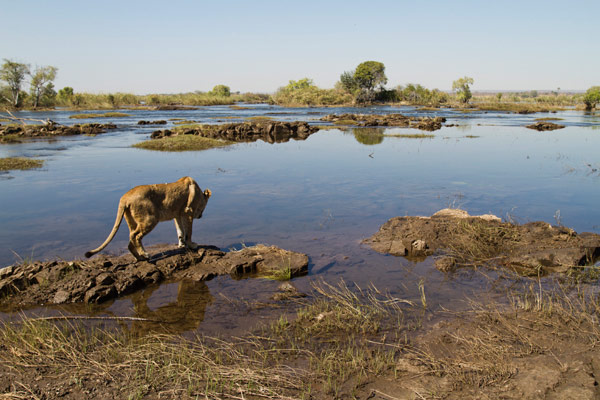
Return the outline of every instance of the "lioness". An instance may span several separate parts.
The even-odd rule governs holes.
[[[84,253],[88,258],[104,249],[114,237],[120,225],[124,215],[130,231],[128,248],[138,261],[148,260],[149,257],[142,244],[142,238],[150,232],[159,222],[174,219],[178,237],[178,246],[195,249],[199,246],[191,241],[193,218],[201,218],[211,193],[207,188],[203,193],[197,183],[190,177],[183,177],[172,183],[137,186],[125,193],[120,199],[115,223],[111,232],[103,244],[98,248]]]

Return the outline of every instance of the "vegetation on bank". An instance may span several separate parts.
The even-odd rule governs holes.
[[[395,103],[433,107],[445,106],[514,112],[532,112],[557,110],[567,106],[590,110],[595,109],[600,102],[600,86],[593,86],[584,94],[559,94],[559,90],[541,94],[534,90],[522,92],[506,93],[501,92],[483,95],[472,92],[473,78],[467,76],[458,79],[452,83],[452,92],[448,93],[437,89],[428,89],[417,83],[410,83],[390,89],[384,87],[388,81],[383,63],[376,61],[366,61],[358,65],[354,70],[343,72],[333,89],[318,88],[310,78],[291,80],[272,95],[264,94],[232,92],[228,86],[219,83],[209,92],[198,91],[178,94],[158,94],[136,95],[129,93],[96,94],[77,92],[70,86],[56,91],[53,83],[58,70],[52,66],[43,66],[33,69],[27,64],[5,59],[0,71],[0,105],[16,108],[43,108],[62,107],[81,109],[148,108],[177,105],[190,106],[233,105],[238,102],[253,103],[268,103],[286,106],[327,106],[384,103]],[[29,90],[25,90],[25,82],[29,82]]]
[[[386,399],[403,392],[408,397],[444,398],[450,395],[462,398],[523,398],[522,381],[530,374],[553,372],[552,376],[576,372],[598,354],[597,346],[600,336],[597,319],[600,308],[597,296],[586,292],[585,286],[578,284],[568,292],[560,286],[550,290],[532,280],[528,288],[509,290],[502,301],[470,300],[467,311],[447,313],[443,323],[432,329],[424,328],[424,320],[445,314],[429,310],[424,281],[419,284],[421,298],[415,302],[390,296],[373,287],[365,289],[354,285],[314,283],[310,298],[287,303],[280,316],[239,337],[210,338],[198,336],[186,338],[166,333],[151,333],[139,336],[129,331],[125,318],[120,329],[112,331],[86,327],[81,321],[24,320],[20,323],[0,323],[0,337],[4,351],[0,352],[0,381],[9,397],[28,398],[93,397],[99,394],[115,398],[254,398],[277,399],[306,398],[368,398],[378,391]],[[587,386],[594,390],[594,379],[572,382],[573,388]],[[254,306],[251,301],[235,300],[250,313]],[[541,382],[534,387],[542,391],[552,382]]]
[[[125,113],[117,112],[109,112],[105,113],[88,113],[74,114],[69,116],[70,119],[80,119],[101,118],[118,118],[129,117],[130,115]]]
[[[21,157],[10,157],[6,158],[0,158],[0,171],[19,170],[25,170],[39,168],[44,164],[43,160],[34,159]]]
[[[199,151],[219,147],[224,147],[236,143],[234,142],[202,137],[197,135],[178,135],[157,139],[152,139],[134,144],[133,147],[149,150],[160,151],[180,152],[181,151]]]

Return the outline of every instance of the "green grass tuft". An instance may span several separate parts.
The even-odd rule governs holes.
[[[149,150],[178,152],[183,151],[198,151],[227,146],[235,143],[233,142],[201,137],[194,135],[180,135],[178,136],[168,137],[160,139],[153,139],[134,144],[133,147]]]
[[[6,158],[0,158],[0,171],[17,170],[26,170],[31,169],[43,167],[42,166],[44,162],[43,160],[33,159],[21,157],[10,157]]]

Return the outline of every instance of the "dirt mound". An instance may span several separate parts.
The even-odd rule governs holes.
[[[544,222],[535,222],[519,225],[503,222],[493,215],[471,216],[464,211],[444,209],[429,217],[395,217],[386,222],[377,233],[362,242],[369,244],[377,252],[418,259],[433,255],[439,256],[435,266],[442,270],[449,270],[459,266],[471,266],[482,265],[507,267],[525,275],[534,275],[552,272],[565,272],[571,269],[588,265],[600,256],[600,235],[589,233],[578,234],[569,228],[551,225]]]
[[[384,115],[370,114],[342,114],[340,115],[332,114],[321,118],[322,121],[342,123],[347,122],[350,124],[364,127],[369,126],[388,126],[414,128],[429,131],[434,131],[441,128],[446,119],[442,117],[410,117],[399,114],[388,114]]]
[[[164,137],[182,135],[197,135],[208,138],[219,139],[238,142],[253,142],[260,139],[266,142],[271,143],[287,142],[291,139],[300,140],[304,140],[319,129],[311,126],[306,122],[290,122],[272,121],[267,121],[234,123],[219,125],[200,125],[189,128],[174,130],[159,130],[152,133],[151,139],[159,139]]]
[[[547,131],[565,128],[565,126],[545,121],[541,121],[534,124],[528,125],[527,124],[526,128],[533,129],[540,131]]]
[[[7,137],[18,138],[31,138],[44,137],[67,136],[87,134],[92,135],[104,133],[109,129],[117,129],[116,125],[111,123],[99,124],[101,123],[75,124],[70,126],[60,125],[53,123],[42,125],[23,125],[19,126],[15,125],[0,126],[0,142],[4,141]]]
[[[229,274],[235,276],[250,273],[278,276],[283,275],[289,277],[298,276],[307,273],[308,259],[306,255],[285,250],[272,246],[259,245],[236,251],[224,252],[213,246],[202,247],[197,251],[187,251],[169,246],[159,246],[159,252],[148,262],[138,262],[129,254],[116,257],[101,255],[89,260],[36,262],[10,266],[0,270],[0,307],[5,308],[27,305],[51,303],[56,304],[78,302],[97,303],[132,293],[149,285],[159,283],[165,280],[177,280],[186,279],[197,281],[209,280],[216,276]]]

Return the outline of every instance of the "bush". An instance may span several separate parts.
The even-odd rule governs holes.
[[[593,86],[587,90],[584,96],[583,101],[584,102],[586,106],[586,110],[591,110],[595,108],[598,103],[600,103],[600,86]]]
[[[290,80],[287,86],[279,88],[277,92],[274,94],[273,99],[276,104],[291,106],[308,106],[331,105],[337,105],[351,103],[353,100],[353,96],[341,89],[321,89],[314,85],[312,80],[308,78],[304,78],[297,81]]]

